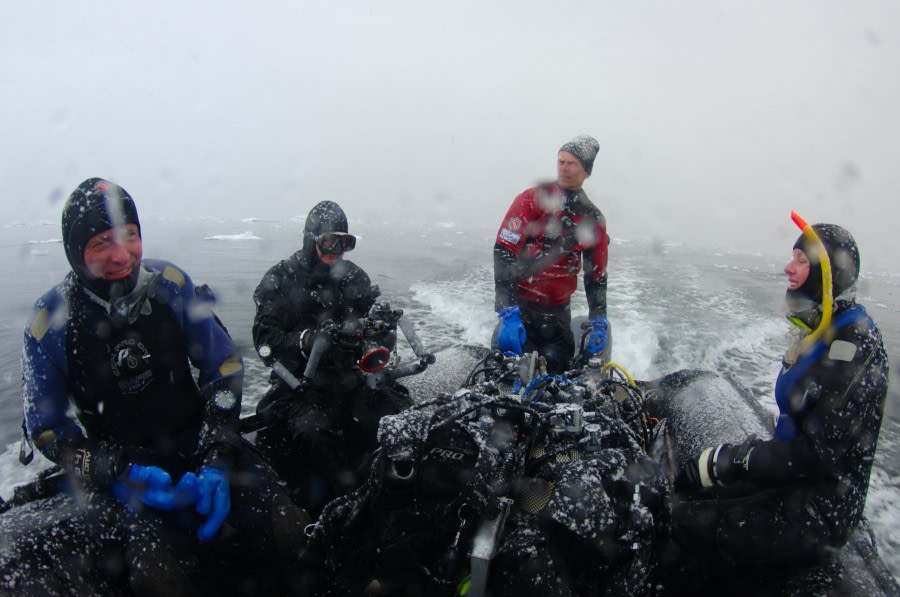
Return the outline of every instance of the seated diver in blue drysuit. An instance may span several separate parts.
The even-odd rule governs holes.
[[[786,295],[790,320],[797,328],[774,387],[779,414],[772,439],[762,440],[751,437],[739,445],[725,444],[706,448],[687,462],[676,481],[676,487],[696,499],[728,495],[717,502],[717,516],[711,520],[698,518],[696,504],[686,500],[675,507],[673,517],[677,530],[675,539],[691,552],[708,556],[711,571],[753,566],[755,570],[819,562],[842,547],[862,518],[871,470],[882,420],[888,384],[888,360],[879,330],[865,309],[854,300],[860,265],[858,246],[849,232],[837,225],[819,224],[810,227],[794,216],[804,232],[796,241],[791,262],[784,267],[789,283]]]
[[[195,554],[206,544],[215,544],[225,522],[239,530],[248,557],[275,564],[278,573],[291,574],[290,551],[300,544],[307,517],[284,493],[273,473],[246,448],[238,431],[244,365],[231,338],[212,310],[213,298],[206,287],[196,288],[187,273],[169,262],[143,259],[140,224],[133,198],[116,184],[94,177],[79,184],[64,206],[62,221],[63,244],[72,272],[36,302],[32,319],[25,331],[23,369],[26,431],[40,452],[71,474],[90,534],[102,544],[124,545],[125,565],[131,587],[140,594],[195,594],[207,588]],[[199,369],[199,388],[190,366]],[[16,586],[17,592],[28,579],[23,577]]]

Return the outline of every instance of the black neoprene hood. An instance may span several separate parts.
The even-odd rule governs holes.
[[[109,229],[129,224],[136,224],[140,236],[140,224],[135,203],[126,190],[112,182],[96,177],[85,180],[69,196],[64,206],[62,214],[62,236],[65,253],[73,271],[83,284],[99,295],[105,298],[111,293],[113,284],[97,279],[88,272],[84,260],[84,250],[89,240],[94,236]],[[135,268],[131,276],[120,284],[127,293],[133,287],[139,272],[139,268]]]
[[[859,251],[855,240],[847,230],[839,226],[830,224],[814,224],[813,228],[824,245],[830,261],[832,273],[833,295],[836,299],[856,285],[860,269],[860,260]],[[803,250],[810,262],[809,274],[805,282],[795,291],[788,291],[799,293],[819,304],[822,300],[822,270],[815,244],[802,233],[793,248]]]
[[[337,232],[348,233],[348,220],[342,208],[335,202],[326,200],[318,203],[311,209],[305,220],[303,244],[304,251],[314,253],[315,241],[316,237],[324,233]]]

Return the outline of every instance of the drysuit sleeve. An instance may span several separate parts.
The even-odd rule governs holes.
[[[172,308],[181,322],[185,341],[191,363],[199,370],[198,382],[204,402],[204,420],[197,449],[199,456],[207,463],[215,461],[225,468],[235,456],[240,448],[239,420],[244,369],[242,360],[233,341],[222,323],[214,312],[215,299],[207,285],[196,287],[187,273],[171,264],[163,262],[156,266],[161,269],[163,280],[159,292]]]
[[[265,274],[254,292],[254,299],[256,310],[252,331],[254,344],[258,354],[262,347],[269,347],[260,355],[269,366],[276,360],[280,361],[292,371],[305,360],[302,351],[304,331],[308,334],[313,331],[294,324],[300,319],[299,305],[290,298],[291,289],[287,283],[283,262],[274,266]]]
[[[65,301],[58,297],[50,302],[39,301],[24,334],[23,361],[23,397],[26,432],[40,452],[47,458],[78,478],[89,488],[108,487],[127,467],[120,450],[105,442],[87,439],[80,426],[69,414],[68,375],[65,344],[66,312]]]
[[[841,328],[819,358],[814,360],[788,387],[788,401],[796,429],[791,436],[757,443],[750,455],[748,470],[742,475],[744,479],[770,485],[779,485],[810,477],[820,477],[832,475],[835,465],[850,450],[859,449],[859,443],[876,442],[887,390],[888,362],[880,336],[867,316],[861,320]],[[805,366],[801,359],[791,368]]]
[[[592,247],[588,247],[583,251],[584,271],[584,285],[589,311],[589,317],[599,317],[607,314],[607,291],[608,275],[607,271],[609,238],[607,233],[605,219],[602,214],[596,213],[595,235],[596,241]]]
[[[505,307],[518,304],[516,296],[516,289],[521,272],[516,255],[506,248],[496,243],[493,250],[494,264],[495,300],[495,310],[499,310]]]
[[[529,192],[525,191],[514,200],[507,212],[498,231],[493,251],[494,265],[495,297],[495,310],[518,304],[516,289],[519,282],[525,275],[527,266],[520,258],[527,240],[531,217],[529,207]]]
[[[23,400],[26,431],[40,452],[51,461],[62,465],[62,453],[65,447],[78,447],[86,440],[80,427],[72,417],[68,416],[69,403],[67,385],[67,368],[65,356],[65,322],[58,326],[53,323],[59,313],[53,307],[38,301],[32,319],[25,329],[22,366],[23,376]]]

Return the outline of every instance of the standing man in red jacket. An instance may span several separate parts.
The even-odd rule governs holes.
[[[587,346],[589,353],[598,354],[606,348],[609,337],[609,325],[606,312],[608,244],[605,217],[588,198],[581,186],[590,175],[600,144],[588,135],[579,135],[561,147],[558,154],[557,181],[528,189],[515,198],[498,231],[494,249],[495,306],[500,318],[495,343],[502,351],[520,354],[537,350],[547,361],[548,373],[561,373],[567,370],[575,349],[574,335],[571,330],[570,299],[577,287],[577,276],[582,268],[592,330]]]

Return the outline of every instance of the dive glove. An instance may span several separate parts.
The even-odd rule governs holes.
[[[521,321],[520,306],[509,306],[501,309],[498,313],[499,318],[498,347],[505,353],[510,352],[520,356],[523,352],[523,346],[526,340],[526,331]]]
[[[155,466],[146,466],[134,464],[130,466],[127,479],[115,481],[111,487],[112,494],[122,502],[134,508],[138,502],[150,507],[164,511],[171,511],[191,505],[197,500],[198,478],[192,473],[185,473],[176,485],[172,485],[171,476],[164,470]]]
[[[127,465],[122,459],[122,450],[104,441],[88,442],[83,446],[75,450],[65,450],[63,454],[63,468],[71,472],[84,483],[85,488],[108,488],[113,483],[123,477],[128,470]]]
[[[608,341],[608,331],[609,325],[607,315],[605,315],[590,318],[592,330],[588,340],[586,349],[591,354],[596,354],[604,350]]]
[[[756,435],[752,434],[746,441],[739,445],[724,443],[717,446],[708,448],[686,462],[681,472],[675,480],[675,489],[679,491],[696,491],[709,488],[714,485],[725,486],[732,484],[744,473],[749,470],[750,456],[756,441]]]
[[[340,349],[353,352],[361,350],[363,335],[363,330],[357,321],[348,320],[339,325],[332,333],[332,343]]]
[[[212,539],[228,516],[230,509],[230,491],[227,471],[208,466],[200,469],[199,476],[198,497],[195,508],[198,513],[208,517],[198,530],[198,538],[204,542]]]

